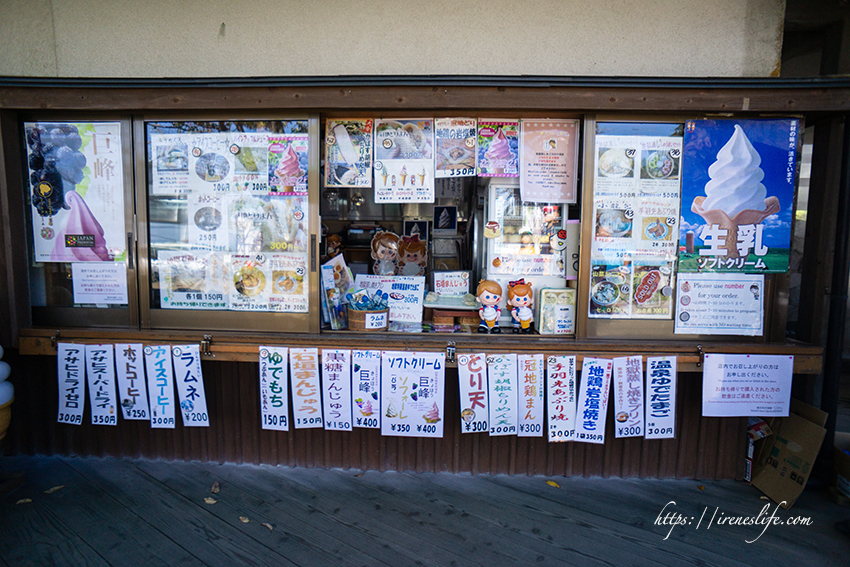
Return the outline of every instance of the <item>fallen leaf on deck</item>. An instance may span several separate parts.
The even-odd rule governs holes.
[[[702,485],[698,485],[698,489],[704,491],[705,489],[706,488]]]
[[[554,487],[559,488],[559,485],[555,482],[550,480],[550,481],[545,482],[547,483],[547,485]]]
[[[213,504],[217,503],[217,500],[213,498],[209,497],[205,497],[204,499],[205,503],[209,504]]]
[[[273,530],[273,526],[271,524],[267,523],[260,524],[266,527],[271,531]]]
[[[211,487],[211,492],[214,493],[219,493],[220,489],[220,486],[218,482],[216,480]]]
[[[247,523],[250,521],[249,518],[242,516],[239,517],[239,518],[242,523]]]
[[[16,504],[20,504],[31,503],[32,501],[32,500],[28,498],[24,498],[17,501]]]
[[[55,492],[65,487],[63,486],[65,485],[59,485],[44,491],[44,494],[50,494]]]
[[[359,477],[363,476],[364,473],[365,475],[365,471],[354,475],[354,477]]]

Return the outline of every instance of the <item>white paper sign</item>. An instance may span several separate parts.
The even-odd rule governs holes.
[[[327,430],[352,431],[351,350],[322,350],[322,393],[324,418],[324,428]]]
[[[58,390],[59,398],[57,422],[77,425],[81,425],[85,404],[85,355],[84,346],[67,343],[58,343],[57,354]]]
[[[487,355],[489,406],[490,436],[511,435],[516,435],[518,428],[517,359],[517,354]]]
[[[284,347],[260,346],[259,366],[261,417],[261,427],[266,430],[289,431],[288,376],[288,349]]]
[[[486,356],[483,352],[475,354],[463,354],[457,357],[458,365],[459,388],[461,415],[461,433],[469,433],[488,432],[488,390]]]
[[[784,417],[789,416],[794,356],[786,355],[752,355],[706,354],[704,360],[702,415],[710,417],[771,416]]]
[[[148,389],[150,404],[152,428],[175,428],[176,397],[175,397],[171,345],[157,345],[144,348],[146,373],[148,378]]]
[[[73,291],[75,304],[128,304],[126,263],[81,263],[77,262],[72,264]]]
[[[115,384],[116,384],[113,344],[97,345],[88,344],[85,349],[86,357],[88,390],[92,408],[91,417],[91,425],[117,425],[118,405]]]
[[[386,327],[388,324],[388,313],[382,312],[380,313],[366,313],[365,322],[365,327],[368,331],[368,329],[378,329]]]
[[[371,297],[376,289],[389,295],[389,321],[418,323],[422,321],[424,303],[425,283],[425,276],[386,276],[358,274],[355,278],[355,288],[366,289]]]
[[[676,406],[677,357],[648,357],[646,368],[646,428],[645,439],[656,439],[675,438]]]
[[[543,354],[536,354],[528,355],[520,354],[517,359],[518,367],[518,398],[519,406],[518,437],[543,437],[544,395],[544,363]]]
[[[389,436],[422,437],[442,438],[444,425],[445,369],[445,353],[398,352],[384,351],[382,355],[381,388],[381,434]]]
[[[735,335],[758,336],[763,335],[764,291],[764,276],[760,274],[752,275],[725,273],[679,273],[678,294],[676,304],[675,334]]]
[[[193,192],[203,192],[207,193],[232,191],[237,189],[234,182],[234,155],[230,146],[227,132],[194,135],[189,139],[188,172],[188,189]]]
[[[149,420],[150,416],[149,412],[148,393],[145,376],[142,344],[120,344],[115,344],[115,358],[119,400],[123,414],[124,420]]]
[[[352,354],[352,376],[353,404],[352,408],[353,422],[354,427],[371,428],[380,428],[380,401],[381,351],[373,351],[355,350]]]
[[[608,401],[610,389],[610,381],[612,370],[612,360],[586,357],[583,362],[582,373],[576,415],[576,428],[575,441],[599,444],[604,444]]]
[[[375,120],[374,199],[376,203],[434,202],[434,136],[433,119],[403,119],[401,120]]]
[[[209,415],[206,402],[204,382],[200,361],[199,344],[175,346],[172,350],[175,377],[180,403],[181,413],[184,426],[209,427]]]
[[[613,358],[613,368],[615,432],[615,438],[636,437],[643,437],[644,427],[644,415],[643,408],[644,398],[642,356],[637,356]]]
[[[188,242],[191,250],[210,251],[228,251],[229,247],[228,240],[228,213],[226,205],[226,193],[193,193],[187,194]]]
[[[319,356],[317,348],[292,348],[290,352],[290,360],[291,386],[293,406],[293,419],[295,429],[312,428],[321,428],[323,424],[319,370]]]
[[[576,356],[548,356],[547,361],[547,396],[548,418],[548,442],[569,441],[575,438],[576,402],[577,392],[576,369]]]
[[[452,297],[461,297],[470,292],[470,271],[452,271],[448,272],[433,272],[434,292],[441,296]]]

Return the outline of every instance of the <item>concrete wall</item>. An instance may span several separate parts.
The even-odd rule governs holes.
[[[398,74],[447,74],[657,76],[768,76],[778,72],[785,3],[781,0],[584,0],[156,0],[0,0],[0,75],[60,77],[207,77]]]

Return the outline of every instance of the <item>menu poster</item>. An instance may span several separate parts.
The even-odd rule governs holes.
[[[352,355],[352,393],[353,402],[352,411],[354,427],[380,429],[380,404],[379,400],[381,375],[381,352],[370,350],[353,350]]]
[[[796,154],[799,137],[799,123],[798,119],[742,120],[688,120],[685,125],[682,208],[681,213],[683,221],[680,245],[685,249],[679,255],[679,272],[783,273],[788,271],[789,264],[796,170]]]
[[[591,286],[589,306],[589,318],[628,318],[631,314],[632,268],[631,262],[627,261],[621,264],[611,264],[592,262],[591,271]]]
[[[543,354],[535,354],[529,355],[521,354],[517,356],[518,374],[518,437],[542,437],[544,433],[543,428],[543,417],[546,410],[544,406],[544,363]]]
[[[422,319],[424,305],[425,283],[426,278],[422,276],[386,276],[359,274],[355,277],[355,283],[354,287],[366,290],[371,297],[377,289],[389,296],[389,320],[394,322],[411,323],[420,323]]]
[[[399,119],[397,120],[376,120],[375,125],[375,137],[374,190],[376,203],[434,202],[434,131],[432,119]]]
[[[575,437],[576,421],[577,384],[576,375],[576,356],[547,356],[547,393],[548,425],[548,442],[572,441]]]
[[[123,413],[123,418],[127,420],[149,420],[148,392],[146,382],[143,357],[143,344],[122,344],[114,344],[119,403]]]
[[[183,134],[150,134],[149,139],[149,151],[152,156],[151,175],[152,179],[151,190],[152,195],[181,195],[188,192],[189,176],[189,141],[191,136]]]
[[[209,417],[206,400],[204,382],[200,360],[199,344],[174,346],[172,352],[176,384],[182,412],[183,426],[188,427],[209,427]]]
[[[228,234],[228,250],[240,254],[252,254],[262,252],[307,252],[307,220],[304,216],[308,206],[307,198],[303,196],[281,196],[255,195],[248,193],[234,193],[228,195],[227,210],[229,219]]]
[[[511,120],[480,119],[478,125],[478,176],[485,177],[519,177],[519,120]]]
[[[128,301],[127,270],[125,263],[80,263],[72,263],[73,296],[75,304],[113,304],[126,305]]]
[[[293,348],[289,350],[293,414],[295,429],[312,428],[321,428],[323,424],[319,370],[319,354],[317,348]]]
[[[352,392],[351,369],[351,351],[323,349],[321,354],[322,358],[322,392],[324,423],[324,430],[352,431]]]
[[[282,312],[300,312],[305,313],[309,311],[309,292],[307,284],[307,256],[302,254],[271,254],[267,257],[268,267],[271,277],[271,287],[269,297],[269,306],[273,311]]]
[[[577,176],[579,125],[579,120],[530,119],[521,121],[521,138],[519,146],[519,153],[521,168],[521,192],[523,201],[557,203],[576,203],[577,193]]]
[[[188,187],[189,191],[210,193],[215,192],[226,192],[235,190],[234,171],[234,153],[238,149],[230,144],[227,133],[211,133],[207,134],[197,134],[189,137],[188,174],[189,178]]]
[[[458,356],[458,371],[461,414],[461,433],[467,433],[488,432],[488,388],[486,356],[483,352],[476,354],[465,354]]]
[[[266,194],[269,190],[268,162],[269,144],[269,134],[265,132],[230,132],[229,135],[234,156],[234,187],[236,191]]]
[[[673,311],[673,294],[674,286],[673,261],[658,261],[654,262],[641,260],[633,262],[633,274],[631,287],[632,309],[631,318],[654,319],[671,319]]]
[[[228,212],[226,206],[226,193],[189,193],[186,198],[188,225],[188,243],[191,250],[204,251],[228,251],[229,247],[228,226]]]
[[[785,417],[789,416],[794,356],[784,355],[752,355],[706,354],[704,358],[702,415],[709,417],[726,417],[763,416]]]
[[[202,309],[207,310],[226,309],[229,304],[228,264],[224,261],[226,256],[214,253],[201,253],[178,251],[159,251],[156,261],[160,299],[160,309]]]
[[[644,429],[644,381],[642,361],[642,356],[617,357],[613,359],[613,378],[615,429],[615,438],[636,437],[643,437]]]
[[[151,414],[150,420],[152,428],[175,428],[175,409],[176,403],[174,391],[174,380],[171,349],[171,345],[157,345],[144,347],[146,373],[148,378],[148,390]]]
[[[309,134],[305,133],[291,133],[289,134],[277,134],[269,138],[268,157],[268,168],[269,190],[275,195],[298,196],[307,196]]]
[[[443,438],[444,425],[445,371],[445,353],[428,353],[405,351],[398,352],[384,351],[382,355],[381,386],[381,434],[388,436],[422,437]]]
[[[473,118],[444,118],[435,120],[435,178],[462,177],[474,177],[476,173],[476,155],[477,121]]]
[[[681,334],[730,335],[759,336],[763,335],[764,313],[764,294],[765,288],[763,275],[726,274],[707,273],[703,274],[691,273],[680,273],[679,278],[679,291],[676,304],[675,333]]]
[[[230,262],[230,273],[228,290],[229,306],[230,310],[255,311],[269,311],[269,297],[272,291],[272,281],[269,258],[261,253],[254,256],[245,256],[233,255],[229,256]]]
[[[57,343],[58,406],[57,423],[62,423],[78,425],[82,424],[82,419],[85,406],[85,350],[83,345],[67,343]]]
[[[126,244],[122,139],[119,122],[85,123],[72,123],[24,122],[27,145],[26,152],[31,208],[35,262],[101,262],[124,261],[126,257]]]
[[[658,439],[675,438],[676,412],[677,357],[647,357],[646,370],[646,428],[645,439]]]
[[[373,135],[374,123],[372,119],[327,120],[325,139],[326,144],[325,157],[325,187],[370,187],[372,183]]]
[[[611,360],[586,357],[583,362],[582,375],[577,406],[575,440],[588,443],[600,444],[604,443],[612,364]]]
[[[91,415],[91,425],[106,425],[117,426],[118,407],[116,391],[116,382],[113,345],[89,344],[84,347],[87,369],[88,390],[92,408]]]
[[[490,436],[516,435],[518,428],[518,403],[517,354],[487,355],[489,406]]]
[[[288,351],[287,347],[259,346],[259,366],[261,425],[263,430],[289,431],[288,376]]]

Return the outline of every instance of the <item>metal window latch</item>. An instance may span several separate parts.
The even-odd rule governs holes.
[[[449,364],[454,364],[456,361],[456,344],[453,340],[447,343],[446,352],[446,362]]]
[[[59,340],[60,336],[60,331],[56,330],[54,335],[51,338],[51,344],[52,348],[57,349],[57,341]]]
[[[200,349],[199,347],[200,353],[204,356],[215,357],[215,354],[211,353],[210,348],[212,340],[212,335],[204,335],[203,339],[200,343]]]
[[[697,345],[697,353],[699,357],[699,359],[696,365],[699,369],[702,365],[704,361],[704,356],[705,354],[701,345]]]

